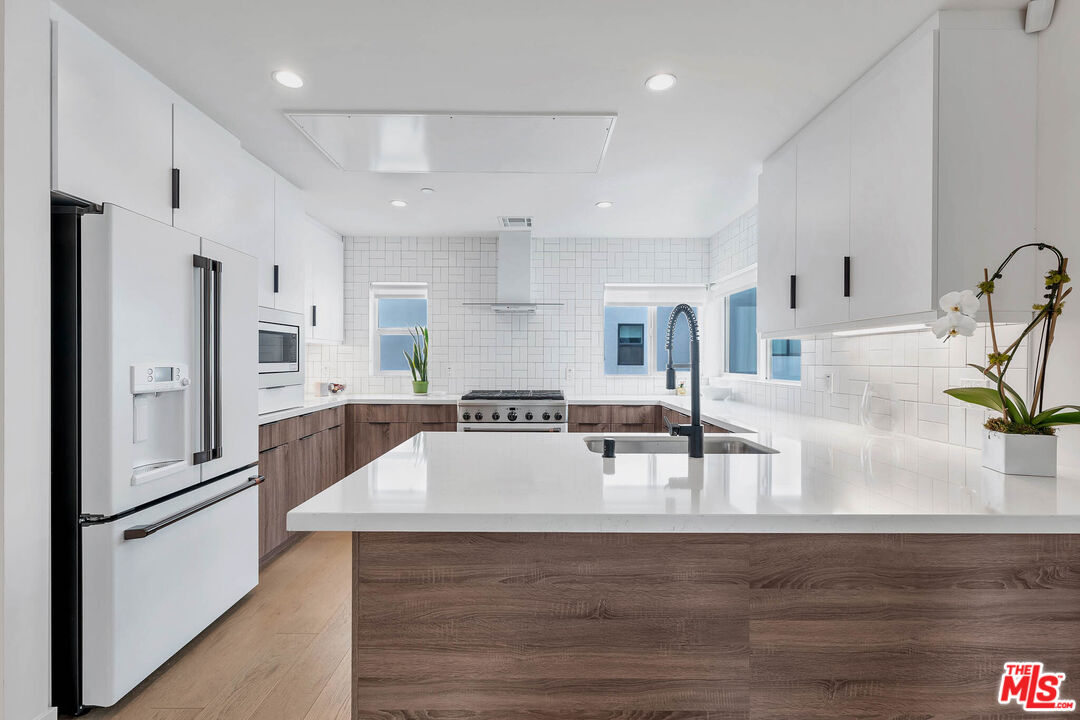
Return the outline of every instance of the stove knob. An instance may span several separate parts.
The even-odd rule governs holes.
[[[512,422],[517,420],[518,416],[516,412],[512,411],[508,413],[507,419]]]
[[[561,412],[555,412],[554,417],[555,421],[557,422],[561,422],[563,418],[563,416]]]
[[[550,421],[551,417],[550,413],[545,411],[542,415],[542,420],[546,421]]]
[[[532,412],[526,412],[525,416],[525,420],[528,421],[532,421],[534,416]]]
[[[471,419],[471,414],[468,412],[464,412],[462,416],[462,419],[467,422]]]
[[[492,420],[497,422],[500,418],[500,414],[497,412],[493,412],[492,415]]]
[[[477,411],[474,416],[475,420],[477,421],[481,421],[483,417],[483,415],[481,412]]]

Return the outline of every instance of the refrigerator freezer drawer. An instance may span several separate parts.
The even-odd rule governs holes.
[[[251,468],[113,523],[83,528],[83,704],[110,707],[246,594],[258,583],[258,487],[249,487],[212,504],[207,502],[229,490],[244,487],[257,472]]]

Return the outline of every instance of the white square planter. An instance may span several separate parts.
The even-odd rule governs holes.
[[[1052,435],[1027,435],[999,433],[983,428],[983,466],[1002,473],[1035,476],[1056,476],[1057,466],[1057,437]]]

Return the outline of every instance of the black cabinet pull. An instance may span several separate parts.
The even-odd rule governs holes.
[[[273,267],[273,292],[278,294],[279,290],[279,267],[276,263]]]
[[[190,507],[150,524],[136,526],[126,529],[123,536],[125,540],[133,540],[146,538],[165,528],[200,512],[245,490],[263,483],[266,478],[262,475],[257,475],[248,478],[246,482],[242,484]]]
[[[180,209],[180,168],[172,168],[172,209]]]
[[[317,306],[312,304],[312,326],[313,328],[317,326]]]
[[[849,298],[851,295],[850,281],[851,277],[851,260],[850,256],[844,256],[844,297]]]
[[[796,284],[797,282],[796,277],[798,277],[794,274],[790,276],[790,309],[796,309]]]

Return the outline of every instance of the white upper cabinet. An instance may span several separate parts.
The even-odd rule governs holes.
[[[275,180],[274,262],[268,269],[273,291],[273,305],[276,309],[299,313],[304,312],[305,294],[304,286],[306,270],[305,260],[308,231],[308,220],[303,204],[302,194],[295,186],[278,176]],[[265,274],[265,269],[260,262],[260,272]],[[260,288],[263,282],[260,278]]]
[[[767,335],[922,322],[936,317],[936,299],[949,290],[975,287],[985,266],[993,270],[1012,248],[1035,240],[1035,144],[1037,39],[1024,33],[1018,14],[1012,12],[944,11],[933,16],[766,161],[759,185],[759,329]],[[1029,320],[1038,289],[1033,253],[1017,257],[993,296],[995,316],[1008,321]],[[775,311],[780,295],[760,279],[779,277],[794,264],[798,294],[793,328]],[[790,146],[796,146],[794,221],[783,189],[790,180]],[[790,243],[777,240],[792,222],[796,230]]]
[[[306,338],[309,342],[328,343],[341,343],[344,338],[344,297],[344,259],[342,237],[311,220],[307,219],[308,240],[306,245],[307,277]]]
[[[924,311],[933,304],[934,172],[934,111],[936,32],[926,32],[904,44],[877,66],[851,96],[851,220],[852,292],[851,319],[860,320],[904,315]],[[889,268],[888,272],[875,272],[874,268]]]
[[[258,258],[263,243],[274,236],[274,173],[242,149],[236,138],[188,103],[180,101],[174,105],[174,166],[179,172],[178,207],[173,210],[173,222],[175,226]]]
[[[759,181],[758,264],[757,323],[759,332],[764,334],[790,330],[795,327],[795,303],[797,299],[798,287],[794,290],[796,297],[792,296],[792,279],[796,277],[796,171],[797,155],[795,143],[789,143],[765,162]]]
[[[53,106],[52,189],[95,203],[109,202],[170,225],[171,221],[172,105],[175,95],[155,78],[54,4],[51,8],[53,43]]]
[[[838,101],[825,110],[800,135],[797,142],[798,163],[796,187],[796,271],[797,281],[796,326],[810,327],[848,321],[848,300],[845,290],[844,258],[849,255],[850,205],[850,147],[851,125],[850,107],[846,101]]]

